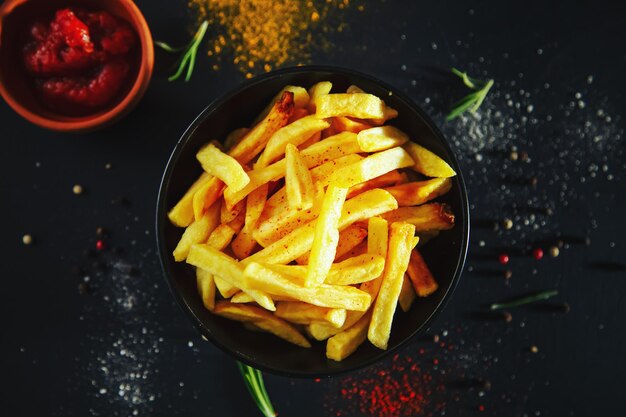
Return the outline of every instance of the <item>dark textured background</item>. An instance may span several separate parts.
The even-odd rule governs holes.
[[[337,49],[314,55],[313,63],[338,65],[362,70],[404,90],[430,111],[449,136],[463,142],[468,123],[444,123],[442,114],[463,92],[456,78],[440,75],[453,65],[495,78],[494,100],[506,104],[506,91],[531,90],[535,116],[544,122],[518,129],[515,120],[496,131],[496,142],[478,156],[463,145],[457,148],[468,181],[474,226],[467,272],[448,306],[430,331],[455,348],[446,354],[430,341],[418,340],[400,355],[413,356],[436,389],[424,414],[521,416],[624,415],[626,333],[621,321],[626,315],[626,272],[614,269],[624,263],[626,223],[622,217],[626,206],[623,132],[626,97],[625,8],[614,2],[529,1],[525,2],[369,2],[362,13],[350,8],[343,16],[351,29],[333,37]],[[256,415],[232,360],[201,339],[174,303],[156,260],[153,224],[157,189],[165,162],[182,131],[207,104],[242,81],[242,75],[227,66],[214,73],[207,58],[200,58],[191,83],[167,83],[163,55],[157,54],[157,72],[143,101],[129,117],[110,129],[81,136],[46,132],[25,122],[2,103],[0,107],[0,135],[4,144],[0,168],[3,268],[0,339],[2,379],[0,406],[3,415],[111,416],[142,415]],[[267,386],[281,416],[342,415],[361,415],[353,400],[342,399],[341,388],[358,378],[367,378],[393,366],[391,360],[346,379],[306,381],[267,376]],[[569,314],[550,314],[527,308],[514,310],[512,323],[477,320],[474,313],[487,303],[529,291],[557,287],[560,299],[571,305]],[[188,17],[184,2],[138,2],[156,38],[184,41]],[[587,107],[611,111],[612,122],[601,126],[611,145],[598,150],[564,127],[583,120],[566,109],[583,88]],[[543,239],[554,241],[559,234],[572,237],[558,258],[536,262],[524,253],[514,257],[510,283],[491,272],[500,268],[495,260],[499,251],[524,252]],[[492,220],[525,215],[520,208],[535,192],[554,212],[538,230],[492,231]],[[147,371],[137,391],[137,405],[116,392],[129,379],[125,366]],[[108,245],[125,251],[91,256],[84,251],[94,247],[96,226],[109,229]],[[520,168],[505,161],[511,143],[530,153],[530,162]],[[511,176],[538,176],[537,190],[511,184]],[[119,279],[119,259],[139,271]],[[602,170],[591,178],[588,163],[605,164],[612,180]],[[77,287],[89,275],[92,292],[80,296]],[[20,239],[25,232],[34,235],[37,244],[24,247]],[[489,381],[490,390],[464,383],[477,378]],[[131,294],[132,308],[121,309],[119,299]],[[75,196],[70,190],[75,183],[83,184],[85,195]],[[518,130],[513,141],[505,140],[509,128]],[[119,353],[118,339],[133,349]],[[559,147],[570,149],[569,156],[558,155]],[[528,352],[532,344],[540,349],[535,355]],[[549,94],[537,93],[548,83]]]

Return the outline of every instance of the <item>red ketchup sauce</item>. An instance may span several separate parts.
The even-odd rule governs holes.
[[[57,11],[49,22],[36,21],[32,24],[23,51],[23,62],[28,73],[32,75],[35,81],[35,86],[44,104],[57,111],[71,115],[92,113],[112,103],[120,94],[126,85],[134,67],[137,36],[128,23],[104,11],[89,11],[78,8],[65,8]]]

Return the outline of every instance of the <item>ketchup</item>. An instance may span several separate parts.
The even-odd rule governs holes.
[[[49,107],[69,113],[90,113],[111,103],[120,93],[126,82],[132,67],[132,58],[130,54],[137,42],[137,36],[128,23],[104,11],[89,11],[77,8],[67,8],[56,11],[53,19],[46,23],[39,21],[34,23],[30,28],[28,39],[23,51],[23,61],[26,69],[35,79],[35,85],[43,100]]]

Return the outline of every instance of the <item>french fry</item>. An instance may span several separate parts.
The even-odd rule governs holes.
[[[229,155],[234,158],[242,164],[246,164],[254,159],[263,149],[272,135],[279,129],[287,124],[289,117],[292,115],[294,107],[294,93],[287,91],[282,94],[280,99],[273,105],[266,117],[255,126],[229,151]]]
[[[335,256],[335,262],[339,263],[351,258],[366,254],[367,254],[367,242],[368,241],[364,240],[343,254]],[[360,227],[362,226],[358,225]],[[341,233],[340,236],[341,239]]]
[[[415,227],[407,223],[392,223],[390,227],[388,250],[380,289],[376,298],[372,313],[372,317],[368,331],[368,338],[372,344],[381,349],[386,349],[390,334],[393,317],[402,285],[404,274],[407,268],[411,254],[412,243],[415,232]]]
[[[339,236],[338,225],[342,210],[348,190],[347,188],[336,187],[331,183],[326,191],[318,219],[316,223],[313,242],[311,248],[309,259],[309,265],[305,281],[305,286],[315,286],[323,283],[335,258]]]
[[[309,100],[308,109],[311,113],[315,113],[316,108],[315,101],[318,97],[322,95],[329,94],[332,88],[332,83],[327,81],[323,81],[315,84],[308,90],[309,96]]]
[[[418,296],[425,297],[433,293],[438,289],[438,285],[420,253],[416,250],[412,250],[411,256],[407,272],[414,289]]]
[[[363,315],[357,322],[347,329],[329,338],[327,342],[326,354],[327,358],[336,361],[341,361],[350,355],[366,340],[368,332],[368,328],[371,318],[371,310]]]
[[[289,119],[287,125],[291,124],[296,121],[301,119],[309,115],[309,113],[306,108],[301,108],[295,107],[293,113]]]
[[[297,301],[290,302],[281,302],[277,304],[275,315],[287,321],[298,324],[309,324],[312,322],[320,322],[327,323],[334,327],[341,327],[345,321],[346,313],[346,309],[334,309],[316,306]]]
[[[200,176],[185,193],[181,199],[177,203],[168,213],[169,220],[175,225],[179,227],[186,227],[190,225],[194,219],[193,201],[195,193],[209,181],[213,177],[204,171]]]
[[[331,179],[331,183],[335,183],[339,187],[343,187],[348,188],[360,183],[373,179],[391,171],[413,165],[413,160],[405,150],[399,146],[388,150],[372,154],[360,161],[349,166],[340,169],[334,173]]]
[[[204,307],[211,311],[214,309],[215,303],[215,297],[216,289],[213,275],[206,271],[200,268],[196,268],[196,273],[197,289],[200,296],[203,302]]]
[[[320,141],[322,138],[321,132],[317,132],[310,137],[304,142],[298,146],[299,150],[303,150],[316,143]]]
[[[352,257],[333,265],[325,282],[330,284],[341,285],[352,285],[367,282],[377,278],[383,271],[385,263],[385,258],[378,255],[365,253],[365,254]]]
[[[388,106],[386,106],[384,112],[384,116],[380,118],[372,118],[367,121],[374,126],[378,126],[382,125],[389,120],[397,117],[398,115],[398,111]]]
[[[252,262],[258,262],[286,264],[294,260],[311,249],[315,228],[315,221],[312,221],[247,258],[241,261],[245,264]],[[390,211],[397,207],[397,202],[387,191],[376,189],[361,194],[349,200],[344,204],[338,226],[340,231],[354,223]]]
[[[246,186],[251,181],[240,163],[235,159],[222,151],[213,144],[208,144],[197,153],[196,158],[201,164],[204,170],[210,174],[218,178],[234,191],[239,190]]]
[[[383,272],[385,260],[382,256],[365,253],[345,260],[341,262],[333,264],[325,280],[325,284],[338,285],[353,285],[369,281],[379,276]],[[275,271],[289,276],[291,280],[299,285],[304,285],[304,279],[307,269],[307,265],[291,265],[269,264],[262,264]]]
[[[287,198],[290,208],[297,210],[306,210],[312,207],[314,202],[315,192],[311,175],[302,158],[297,148],[292,144],[288,144],[285,149],[286,153],[285,156],[286,164],[285,185]]]
[[[270,102],[264,109],[257,117],[254,122],[254,124],[258,123],[265,118],[266,118],[269,113],[273,107],[283,96],[284,92],[289,92],[293,94],[294,110],[298,108],[303,108],[307,106],[309,102],[310,98],[308,91],[302,87],[296,86],[286,86],[278,92]]]
[[[400,183],[404,180],[404,176],[398,170],[394,170],[387,173],[364,182],[355,185],[350,187],[347,198],[351,198],[363,192],[377,188],[383,188],[392,185]]]
[[[290,144],[297,146],[305,142],[313,135],[327,128],[331,124],[323,120],[318,118],[314,115],[304,117],[281,128],[270,138],[264,150],[255,165],[255,169],[266,167],[272,162],[282,157],[285,153],[286,146]]]
[[[351,85],[347,88],[346,93],[350,94],[359,93],[366,93],[364,90],[359,87],[355,85]]]
[[[207,243],[211,247],[221,251],[226,248],[233,238],[236,233],[234,229],[227,224],[221,224],[215,228],[208,238]]]
[[[334,117],[332,123],[333,128],[337,131],[347,131],[351,132],[356,133],[372,128],[372,126],[362,121],[351,119],[347,117],[340,116],[338,117]]]
[[[360,152],[356,138],[356,134],[349,132],[344,132],[321,141],[303,150],[301,155],[306,165],[309,169],[320,165],[330,160],[336,159],[346,155],[354,154]],[[225,200],[230,207],[240,201],[256,188],[270,181],[276,181],[284,177],[286,170],[286,161],[283,159],[275,163],[264,168],[257,169],[247,172],[251,182],[241,190],[235,191],[227,187],[224,192],[224,196]]]
[[[321,341],[328,339],[328,338],[348,329],[361,319],[366,312],[361,311],[347,311],[346,318],[344,325],[339,329],[324,323],[312,323],[307,326],[307,333],[316,340]]]
[[[217,276],[213,276],[215,285],[222,297],[227,299],[231,297],[240,292],[239,288],[233,285],[227,281]]]
[[[408,136],[400,130],[392,126],[387,125],[387,126],[374,127],[358,132],[357,138],[359,145],[364,152],[377,152],[382,151],[403,145],[405,143],[409,140]]]
[[[367,252],[372,255],[379,256],[384,259],[386,258],[388,249],[388,222],[379,217],[371,217],[368,222],[368,231]],[[382,282],[382,276],[380,275],[360,285],[360,289],[370,294],[373,303],[376,298]],[[324,340],[337,333],[327,328],[311,325],[309,329],[310,334],[317,340]],[[344,330],[361,319],[364,313],[356,311],[349,311],[347,314],[346,323],[343,328]]]
[[[254,303],[255,301],[250,295],[242,291],[238,291],[237,293],[230,298],[230,302],[235,303]],[[275,301],[295,301],[293,298],[289,297],[273,295],[272,298]]]
[[[225,149],[230,149],[239,143],[243,138],[249,131],[251,129],[244,127],[234,129],[234,130],[227,135],[224,141],[224,145]]]
[[[409,141],[403,145],[415,162],[413,168],[416,171],[428,177],[441,177],[446,178],[455,176],[456,172],[442,159],[429,150],[413,142]]]
[[[198,243],[204,243],[213,230],[219,225],[219,204],[215,204],[211,206],[200,220],[194,222],[187,227],[173,252],[173,255],[176,262],[180,262],[186,259],[187,256],[192,245]]]
[[[231,248],[236,258],[240,260],[248,257],[257,246],[257,242],[252,235],[252,231],[244,226],[242,230],[238,233],[231,243]]]
[[[300,286],[290,280],[288,276],[277,272],[259,263],[253,262],[247,265],[244,271],[245,281],[246,285],[252,288],[262,288],[269,293],[278,295],[291,297],[297,300],[322,307],[334,308],[350,310],[365,311],[369,306],[372,298],[366,293],[356,288],[349,286],[342,286],[323,284],[313,287]]]
[[[353,117],[361,119],[372,119],[383,118],[387,116],[385,103],[379,98],[373,95],[364,93],[355,93],[349,94],[328,94],[317,97],[314,102],[316,107],[316,113],[317,117],[322,118],[335,117],[340,116]]]
[[[236,219],[246,208],[246,202],[247,201],[243,200],[228,209],[227,204],[222,204],[221,209],[220,215],[221,223],[224,224],[229,223]],[[245,213],[244,218],[245,220]]]
[[[199,245],[197,244],[192,246],[187,259],[187,263],[203,269],[217,277],[222,279],[252,296],[259,305],[268,310],[275,311],[275,307],[271,298],[263,291],[256,289],[252,289],[245,285],[242,269],[237,261],[225,254],[207,245]]]
[[[211,207],[213,205],[221,198],[225,185],[219,178],[213,177],[201,186],[196,192],[193,197],[193,216],[196,221],[202,217],[207,208]]]
[[[269,184],[267,183],[262,185],[249,194],[246,201],[245,227],[251,230],[255,228],[264,210],[267,200]]]
[[[407,183],[384,188],[386,190],[390,192],[398,202],[399,207],[420,205],[425,203],[446,193],[451,189],[452,181],[448,178],[434,178],[424,181]]]
[[[240,304],[234,304],[227,301],[218,301],[215,306],[213,312],[218,315],[232,320],[244,322],[250,322],[256,326],[277,336],[287,341],[302,347],[309,347],[311,346],[307,339],[294,327],[285,321],[278,318],[272,314],[258,307]]]
[[[416,294],[414,290],[411,282],[405,273],[400,293],[398,300],[398,303],[404,312],[408,312],[416,298]]]
[[[382,215],[388,222],[404,222],[413,224],[416,228],[416,232],[421,232],[443,230],[451,229],[454,225],[455,217],[450,208],[447,204],[435,203],[429,203],[418,206],[408,207],[401,207],[395,210],[386,213]]]

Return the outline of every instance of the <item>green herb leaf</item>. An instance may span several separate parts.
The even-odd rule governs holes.
[[[518,298],[511,301],[491,304],[490,309],[494,310],[506,308],[515,307],[531,303],[548,299],[558,294],[558,291],[554,290],[547,290],[534,294]]]
[[[178,61],[178,69],[167,79],[170,81],[176,81],[185,71],[185,82],[189,81],[193,72],[195,65],[198,48],[202,41],[206,33],[208,26],[208,21],[204,21],[199,27],[197,31],[191,40],[186,46],[180,47],[173,47],[165,42],[157,41],[154,43],[158,46],[168,52],[175,53],[185,51]]]
[[[275,417],[276,414],[270,400],[265,387],[262,374],[259,370],[244,364],[237,362],[238,367],[244,379],[247,388],[260,411],[266,417]]]
[[[494,83],[494,80],[482,81],[468,76],[467,73],[461,71],[453,67],[451,71],[462,79],[464,84],[469,88],[477,91],[472,92],[453,105],[452,109],[446,118],[449,121],[459,116],[466,111],[476,112],[484,100]]]

